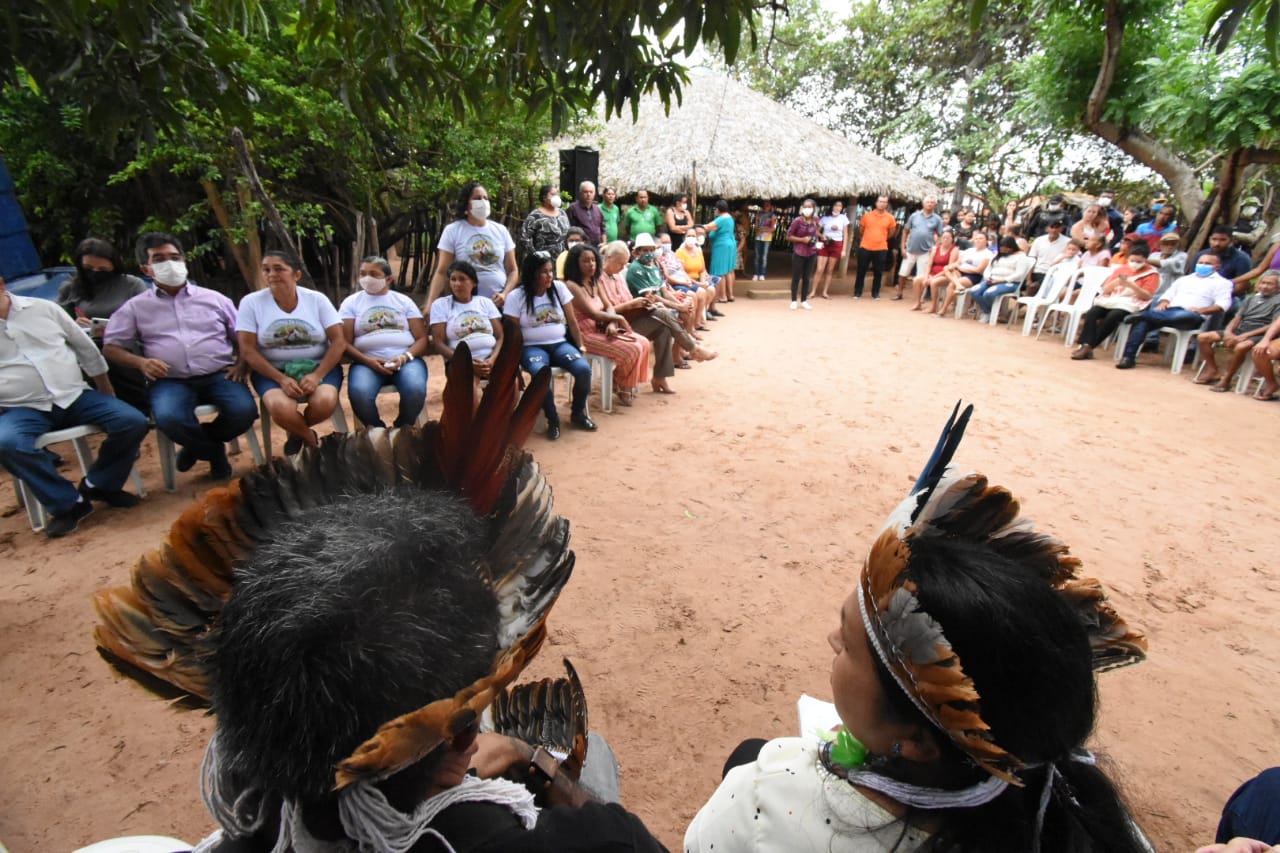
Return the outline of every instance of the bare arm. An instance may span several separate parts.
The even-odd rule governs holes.
[[[454,253],[439,249],[437,267],[429,288],[426,303],[429,305],[447,290],[447,269],[455,260]]]

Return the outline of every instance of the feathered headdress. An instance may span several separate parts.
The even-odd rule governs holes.
[[[970,405],[961,413],[957,404],[931,457],[908,497],[893,511],[867,558],[858,588],[859,604],[869,639],[882,663],[920,712],[993,777],[1021,786],[1016,773],[1025,763],[998,744],[982,714],[982,698],[940,626],[922,607],[907,570],[913,543],[929,537],[947,537],[985,543],[997,553],[1017,561],[1030,561],[1049,566],[1045,580],[1066,601],[1083,624],[1091,644],[1095,672],[1132,664],[1146,657],[1145,635],[1125,623],[1110,606],[1098,580],[1079,577],[1080,562],[1059,539],[1034,531],[1029,520],[1019,517],[1019,505],[1010,492],[976,473],[956,474],[948,467],[974,408]]]
[[[498,605],[498,651],[487,673],[464,689],[386,722],[334,769],[334,788],[386,778],[476,725],[480,713],[517,677],[545,641],[547,615],[573,570],[568,521],[554,514],[551,491],[532,456],[520,449],[530,432],[551,378],[548,369],[537,374],[517,404],[520,327],[510,324],[478,409],[474,404],[472,361],[464,344],[450,362],[441,421],[420,429],[376,430],[327,437],[318,448],[305,450],[294,465],[277,458],[226,487],[210,489],[181,514],[161,547],[140,557],[128,586],[102,590],[93,599],[100,621],[94,639],[105,656],[153,676],[204,703],[211,699],[213,674],[210,663],[217,619],[236,589],[236,567],[283,522],[346,496],[396,488],[449,491],[464,498],[486,527],[487,555],[475,569],[492,591]]]

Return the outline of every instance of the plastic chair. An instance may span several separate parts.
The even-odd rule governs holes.
[[[1074,290],[1074,283],[1082,277],[1082,271],[1078,268],[1063,274],[1058,274],[1058,270],[1051,270],[1038,293],[1033,296],[1019,296],[1016,301],[1017,305],[1022,305],[1025,309],[1022,336],[1029,336],[1041,310],[1057,302],[1062,298],[1063,292],[1069,285]],[[1016,306],[1010,316],[1010,325],[1015,321]]]
[[[1064,336],[1064,346],[1071,346],[1076,339],[1081,318],[1092,306],[1110,272],[1108,267],[1086,267],[1080,282],[1080,288],[1077,292],[1072,289],[1064,289],[1061,300],[1046,307],[1045,315],[1037,332],[1037,340],[1051,315],[1060,314],[1068,318]],[[1077,294],[1074,303],[1068,301],[1072,292]]]
[[[1179,329],[1172,327],[1162,327],[1158,330],[1161,335],[1172,335],[1174,345],[1166,350],[1166,355],[1172,359],[1171,368],[1171,374],[1179,374],[1183,368],[1189,350],[1194,344],[1197,335],[1204,330],[1210,321],[1212,315],[1207,315],[1199,327],[1192,329]],[[1133,324],[1125,323],[1120,326],[1117,333],[1114,355],[1116,362],[1121,359]]]
[[[52,445],[68,441],[72,442],[81,470],[82,477],[86,476],[93,463],[93,456],[87,440],[88,436],[106,432],[96,425],[88,424],[44,433],[35,440],[35,449],[40,450]],[[14,480],[20,503],[26,507],[28,519],[34,532],[44,529],[48,516],[46,508],[42,506],[27,484],[15,476]],[[135,466],[130,473],[138,496],[143,497],[147,495],[145,486]]]
[[[1030,275],[1030,271],[1028,271],[1015,290],[998,295],[995,300],[988,318],[988,325],[993,326],[998,325],[1000,313],[1007,300],[1011,303],[1009,325],[1012,326],[1017,312],[1017,300],[1023,298],[1022,294]]]
[[[1244,395],[1248,390],[1248,386],[1254,381],[1255,366],[1251,357],[1245,359],[1235,377],[1235,393]],[[1198,367],[1194,379],[1198,381],[1203,373],[1207,362],[1198,358]],[[1220,341],[1213,344],[1212,349],[1215,351],[1223,347],[1223,343]]]
[[[272,449],[271,439],[272,421],[264,402],[260,401],[260,415],[262,438],[262,447],[268,450]],[[340,401],[330,418],[335,432],[346,433],[350,432]],[[300,399],[299,403],[305,403],[309,400],[309,396]]]
[[[157,427],[155,433],[160,465],[165,491],[173,493],[176,489],[176,447],[173,441]],[[244,434],[247,440],[254,463],[259,466],[266,461],[255,430],[251,427]],[[197,406],[194,411],[196,418],[213,417],[219,414],[218,406],[209,404]],[[238,438],[227,443],[233,453],[239,450]]]

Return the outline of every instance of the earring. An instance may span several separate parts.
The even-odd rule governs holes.
[[[901,758],[902,756],[902,746],[900,742],[893,742],[891,749],[891,756],[896,759]]]

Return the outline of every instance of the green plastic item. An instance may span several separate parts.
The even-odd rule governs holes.
[[[815,731],[816,735],[821,739],[832,744],[829,753],[831,762],[847,769],[859,768],[865,764],[868,751],[864,745],[844,728],[834,732],[828,731]]]
[[[309,359],[297,359],[286,362],[282,367],[281,370],[285,375],[294,380],[298,381],[305,376],[317,369],[318,363]]]

